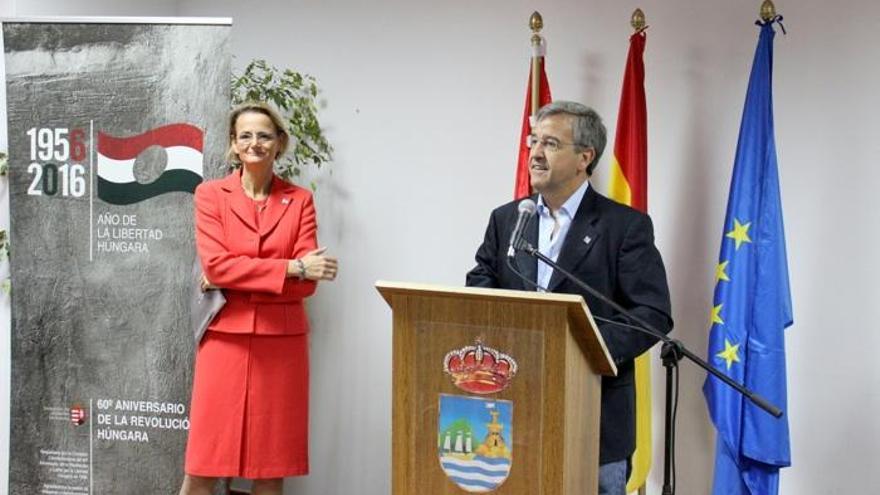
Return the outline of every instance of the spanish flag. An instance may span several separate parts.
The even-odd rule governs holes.
[[[529,157],[530,151],[527,145],[527,140],[532,130],[531,114],[532,102],[532,71],[530,66],[523,116],[517,166],[514,199],[518,199],[530,196],[532,192],[530,183],[529,166]],[[540,53],[535,53],[540,62],[539,103],[538,108],[552,102],[549,84],[544,67],[544,60],[543,45],[539,45]]]
[[[644,66],[643,57],[646,41],[646,35],[643,29],[631,36],[623,83],[611,169],[609,192],[610,198],[644,212],[647,212],[647,115],[644,82]],[[636,449],[632,459],[632,472],[627,485],[627,493],[633,492],[645,484],[651,465],[652,436],[651,431],[651,379],[649,354],[645,353],[635,360],[636,386]]]

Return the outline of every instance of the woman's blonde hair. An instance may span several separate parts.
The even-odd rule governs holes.
[[[280,147],[275,159],[283,155],[287,150],[290,139],[282,118],[276,110],[265,102],[259,102],[253,101],[243,103],[235,107],[229,114],[229,146],[226,155],[226,160],[234,166],[239,166],[240,162],[233,146],[235,139],[235,125],[239,116],[245,113],[257,113],[265,115],[271,120],[274,126],[277,137],[280,141]]]

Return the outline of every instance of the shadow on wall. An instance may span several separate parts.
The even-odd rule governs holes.
[[[717,195],[719,180],[727,179],[730,174],[717,174],[718,170],[728,170],[727,157],[711,156],[713,138],[708,131],[718,127],[717,117],[711,105],[711,95],[707,94],[707,55],[700,46],[691,46],[687,58],[687,64],[683,77],[688,97],[685,101],[688,106],[680,110],[685,120],[678,145],[682,181],[672,188],[678,190],[670,209],[672,232],[665,234],[674,243],[667,253],[668,266],[673,268],[670,281],[676,318],[675,336],[697,355],[705,357],[708,333],[707,317],[711,303],[714,267],[717,256],[717,243],[706,240],[719,239],[723,217],[713,218],[714,202],[726,202],[726,195]],[[705,493],[711,487],[714,453],[714,430],[709,420],[701,388],[707,373],[694,364],[684,359],[680,366],[681,376],[677,442],[680,471],[679,484],[683,493]]]
[[[596,108],[599,102],[604,101],[603,96],[606,92],[606,88],[609,77],[618,77],[622,80],[622,67],[609,74],[609,70],[606,56],[598,52],[586,51],[583,55],[583,62],[582,66],[584,73],[581,80],[585,81],[583,99],[582,103],[594,108],[605,119],[605,123],[609,130],[609,143],[611,140],[613,129],[616,127],[610,125],[608,120],[610,116],[609,112],[604,112],[600,109]]]

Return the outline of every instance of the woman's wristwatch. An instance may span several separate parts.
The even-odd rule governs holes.
[[[305,280],[306,276],[306,269],[304,264],[302,260],[300,259],[294,259],[294,261],[297,265],[299,272],[297,276],[299,280]]]

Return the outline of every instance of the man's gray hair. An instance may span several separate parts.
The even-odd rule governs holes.
[[[536,123],[552,115],[568,115],[572,117],[572,131],[574,144],[581,149],[593,148],[595,152],[594,160],[588,165],[586,172],[589,177],[598,163],[606,145],[606,130],[601,118],[595,110],[580,103],[568,101],[554,101],[540,108],[534,117]]]

